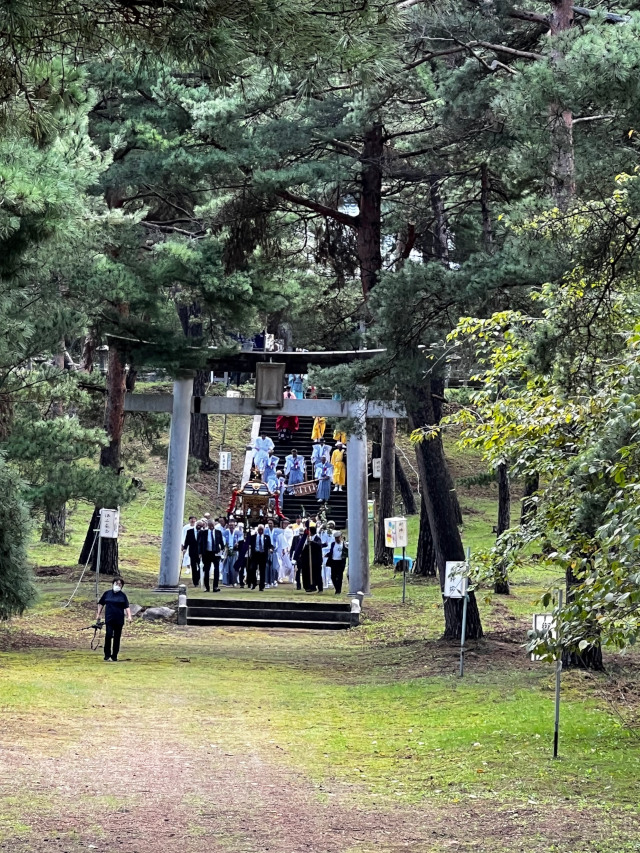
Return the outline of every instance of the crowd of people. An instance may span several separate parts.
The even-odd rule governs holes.
[[[325,418],[316,418],[314,422],[313,447],[310,459],[311,478],[317,481],[316,497],[319,503],[327,502],[332,491],[343,491],[346,485],[346,435],[339,431],[334,431],[333,436],[336,443],[333,449],[324,439],[325,423],[316,426],[316,422],[325,422]],[[305,458],[295,448],[286,456],[282,468],[280,456],[276,455],[274,441],[264,432],[254,442],[253,467],[272,493],[282,495],[286,492],[292,492],[295,485],[307,481],[307,464]]]
[[[297,589],[310,593],[322,593],[325,588],[333,588],[336,594],[341,594],[348,556],[348,549],[341,532],[332,521],[324,523],[316,517],[299,518],[291,525],[285,518],[279,521],[272,519],[250,528],[232,518],[221,517],[215,520],[207,512],[202,519],[191,516],[183,529],[182,542],[182,569],[190,571],[194,587],[202,586],[207,592],[219,592],[222,586],[264,590],[276,587],[280,584],[295,584]]]

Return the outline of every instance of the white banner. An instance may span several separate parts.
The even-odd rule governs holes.
[[[103,538],[118,538],[119,526],[119,510],[115,509],[100,509],[100,536]]]

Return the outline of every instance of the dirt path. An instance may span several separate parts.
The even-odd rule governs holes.
[[[0,850],[15,853],[78,853],[89,850],[99,853],[162,853],[173,849],[189,853],[370,853],[434,853],[442,851],[492,851],[571,850],[566,841],[573,839],[573,850],[598,850],[596,838],[609,831],[604,822],[596,829],[593,812],[550,810],[548,806],[491,809],[491,804],[478,801],[478,808],[464,807],[464,821],[459,806],[436,807],[423,803],[411,808],[376,805],[375,799],[354,787],[340,784],[317,785],[259,757],[241,744],[215,745],[205,736],[201,749],[183,747],[167,730],[152,737],[141,729],[121,730],[108,726],[90,725],[71,746],[63,735],[55,756],[3,742],[0,755],[0,796],[15,809],[15,816],[3,814],[5,840],[7,836],[7,821],[15,820],[15,837],[0,842]]]

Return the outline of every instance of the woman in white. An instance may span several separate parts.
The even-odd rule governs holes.
[[[288,522],[283,519],[282,527],[278,543],[279,579],[280,582],[294,583],[295,579],[295,568],[290,558],[290,550],[293,539],[294,533]]]
[[[331,572],[330,567],[327,566],[327,559],[330,548],[334,541],[334,536],[335,522],[329,521],[320,533],[320,537],[322,545],[323,563],[322,569],[323,581],[324,586],[328,587],[332,586],[331,577]]]

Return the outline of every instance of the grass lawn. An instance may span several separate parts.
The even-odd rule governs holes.
[[[551,664],[529,662],[521,645],[542,592],[558,580],[533,564],[513,583],[510,597],[478,594],[486,638],[468,645],[465,679],[457,677],[458,647],[442,642],[442,602],[437,582],[409,576],[406,606],[401,603],[402,577],[375,566],[362,625],[353,631],[308,633],[295,631],[180,627],[137,620],[125,630],[120,662],[109,665],[88,648],[95,611],[91,578],[64,609],[80,574],[75,562],[91,511],[80,506],[70,519],[71,545],[57,548],[34,542],[31,553],[37,566],[62,566],[58,577],[39,577],[39,603],[22,617],[0,627],[0,850],[15,853],[101,851],[215,853],[303,853],[442,853],[446,851],[612,853],[640,851],[637,797],[640,751],[636,725],[640,694],[637,657],[606,654],[607,674],[563,674],[560,761],[551,759],[554,683]],[[173,602],[154,595],[163,499],[160,463],[150,463],[144,475],[146,491],[123,512],[121,559],[130,601],[144,605]],[[491,544],[496,498],[489,493],[462,494],[464,542],[473,549]],[[194,481],[187,493],[187,510],[199,513],[211,505],[215,476]],[[272,598],[297,596],[297,592],[283,587],[263,593]],[[418,518],[411,518],[409,554],[414,557]]]

